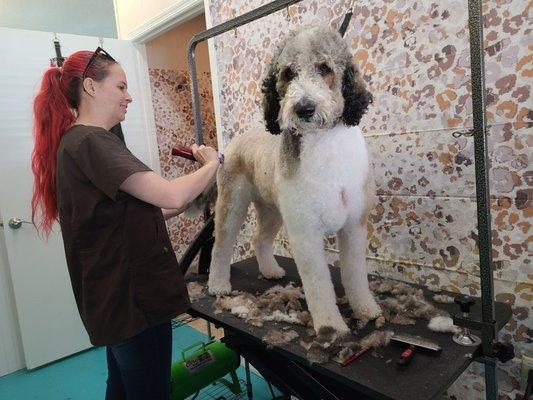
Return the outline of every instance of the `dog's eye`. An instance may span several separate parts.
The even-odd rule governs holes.
[[[332,69],[326,64],[321,64],[317,66],[318,73],[322,76],[324,76],[332,72]]]
[[[296,75],[296,74],[291,68],[287,68],[284,70],[283,71],[281,76],[283,80],[288,82],[292,80]]]

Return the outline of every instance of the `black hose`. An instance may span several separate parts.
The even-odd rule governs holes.
[[[528,373],[528,377],[527,381],[526,388],[524,395],[523,400],[528,400],[533,392],[533,369],[530,369]]]
[[[276,397],[273,391],[273,389],[271,383],[268,381],[266,381],[268,385],[271,392],[272,398],[274,400]]]

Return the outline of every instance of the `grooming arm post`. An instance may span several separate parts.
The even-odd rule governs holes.
[[[476,190],[480,264],[481,272],[482,308],[482,320],[486,323],[494,322],[494,299],[493,276],[493,263],[491,249],[491,227],[488,166],[488,153],[485,94],[484,59],[482,16],[481,0],[469,0],[469,16],[472,93],[475,157]],[[485,355],[492,354],[491,343],[496,337],[496,329],[483,337],[483,351]]]
[[[497,338],[494,310],[494,297],[493,268],[491,240],[490,194],[489,190],[487,129],[486,118],[484,60],[482,0],[468,0],[470,44],[473,116],[474,134],[476,188],[478,232],[481,284],[482,320],[483,324],[492,324],[492,329],[482,329],[482,350],[484,358],[489,359],[493,356],[493,345]],[[495,363],[485,362],[485,376],[486,396],[487,400],[495,400],[498,396],[498,392],[495,367]]]

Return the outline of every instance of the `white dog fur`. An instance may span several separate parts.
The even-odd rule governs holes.
[[[253,241],[255,253],[261,274],[266,278],[275,279],[283,277],[285,272],[277,263],[273,255],[272,242],[284,222],[316,333],[322,328],[330,327],[342,334],[350,330],[339,312],[322,241],[325,234],[337,233],[340,253],[341,278],[347,297],[356,317],[367,320],[378,317],[381,312],[369,289],[365,256],[367,218],[374,201],[374,184],[364,138],[357,124],[372,99],[351,59],[349,49],[337,32],[321,27],[304,27],[288,34],[271,61],[268,74],[263,83],[264,112],[268,132],[250,132],[234,138],[226,148],[225,161],[217,175],[218,196],[215,209],[215,239],[208,283],[210,294],[217,295],[231,292],[230,265],[235,239],[246,215],[249,203],[254,202],[258,225]]]

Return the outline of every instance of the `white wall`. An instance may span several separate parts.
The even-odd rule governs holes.
[[[153,0],[149,1],[139,0],[113,0],[117,22],[118,37],[121,39],[134,40],[134,41],[144,43],[152,39],[183,22],[200,14],[203,12],[203,0]]]
[[[149,68],[181,70],[188,70],[188,45],[192,36],[202,31],[206,30],[205,15],[202,14],[168,31],[162,35],[150,41],[145,44]],[[196,51],[196,63],[198,72],[210,72],[209,57],[206,40],[197,46]]]
[[[102,37],[117,38],[116,19],[112,0],[94,0],[90,2],[82,0],[55,0],[51,3],[40,0],[0,0],[0,27],[51,32],[57,32],[61,41],[61,33],[66,33]],[[4,229],[10,228],[0,228],[0,376],[17,370],[24,367],[25,363],[23,355],[11,278],[4,238]],[[50,44],[50,58],[53,54],[53,44],[51,35]]]
[[[4,230],[9,228],[0,228],[0,376],[4,375],[22,368],[24,364],[19,328],[15,308],[15,303],[11,279],[7,257],[7,252],[5,246]],[[0,213],[0,222],[3,216]],[[5,223],[6,227],[8,222],[6,219]]]
[[[119,38],[123,38],[147,21],[157,16],[169,8],[175,5],[176,0],[153,0],[149,1],[135,0],[115,0],[114,3],[117,21],[117,29],[119,34]]]
[[[0,0],[0,27],[75,34],[102,37],[117,38],[117,32],[115,14],[112,0],[56,0],[52,1],[34,0]]]

